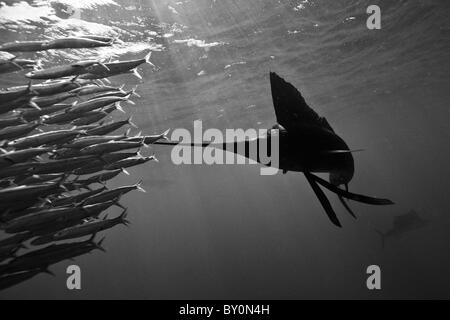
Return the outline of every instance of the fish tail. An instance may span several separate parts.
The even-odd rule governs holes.
[[[146,141],[145,137],[141,137],[141,145],[139,149],[139,151],[141,147],[149,148],[149,144],[148,146],[145,142],[145,139]]]
[[[131,91],[132,95],[134,95],[139,98],[141,98],[141,96],[136,92],[138,88],[138,85],[136,85]]]
[[[162,141],[163,140],[170,141],[169,136],[168,138],[168,134],[169,134],[171,129],[166,130],[161,136]]]
[[[111,71],[109,67],[105,64],[102,62],[98,62],[98,64],[108,72]]]
[[[130,223],[131,222],[126,219],[128,215],[128,209],[124,209],[123,213],[119,216],[118,221],[119,219],[120,223],[128,227]]]
[[[119,196],[114,200],[113,201],[114,205],[121,209],[126,210],[127,208],[120,203],[120,200],[121,196]]]
[[[139,127],[137,125],[132,122],[132,116],[129,116],[131,117],[127,120],[128,122],[128,124],[137,129]]]
[[[103,237],[100,241],[96,243],[94,242],[95,247],[101,251],[106,252],[106,250],[102,245],[105,239],[105,237]]]
[[[137,69],[138,68],[135,68],[133,69],[132,70],[133,75],[137,77],[138,79],[143,80],[142,74],[141,76],[140,74]]]
[[[50,275],[55,277],[56,276],[55,273],[52,272],[49,268],[49,266],[45,266],[47,267],[43,267],[41,270],[42,272]]]
[[[142,186],[143,181],[141,179],[135,186],[137,190],[141,191],[139,192],[147,193],[147,192]]]
[[[151,65],[152,67],[156,67],[155,66],[150,60],[152,53],[151,49],[146,55],[145,58],[146,63]]]
[[[130,99],[133,93],[131,92],[130,92],[125,96],[123,101],[127,102],[128,104],[135,105],[135,103],[131,100]]]
[[[34,101],[30,100],[29,102],[29,106],[39,111],[41,111],[41,109],[38,104],[37,105]]]
[[[122,107],[120,103],[121,102],[116,102],[115,105],[114,105],[116,109],[123,113],[126,113]]]
[[[150,156],[150,158],[151,160],[157,162],[155,163],[159,163],[159,161],[155,155],[154,155]]]
[[[130,134],[131,130],[129,127],[125,133],[124,132],[123,138],[125,138],[123,139],[128,138],[129,134]]]

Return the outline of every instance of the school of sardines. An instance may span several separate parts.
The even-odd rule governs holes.
[[[107,78],[115,75],[131,73],[139,76],[136,67],[149,62],[150,52],[143,59],[112,62],[91,60],[44,68],[37,61],[17,58],[15,53],[62,49],[78,49],[111,46],[115,39],[101,36],[87,35],[42,41],[13,42],[0,45],[0,51],[8,52],[12,58],[0,59],[0,75],[25,70],[29,84],[0,90],[0,228],[6,236],[0,240],[0,290],[27,280],[42,272],[51,273],[49,266],[102,248],[102,242],[95,239],[96,234],[120,224],[128,224],[126,208],[120,202],[123,195],[135,190],[145,191],[139,184],[110,189],[106,183],[122,173],[128,174],[127,168],[157,160],[154,156],[145,157],[140,154],[140,149],[165,138],[167,133],[151,136],[130,136],[130,126],[136,127],[128,116],[125,120],[106,122],[106,118],[116,110],[124,112],[120,103],[135,104],[130,100],[132,96],[140,97],[134,90],[127,91],[120,87],[111,86]],[[115,205],[123,212],[116,218],[102,217],[102,213]]]

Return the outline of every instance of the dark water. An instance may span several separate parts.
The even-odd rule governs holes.
[[[119,228],[108,233],[106,241],[107,253],[96,252],[75,261],[82,268],[82,291],[67,291],[65,268],[74,262],[64,262],[52,267],[57,277],[42,274],[25,283],[0,293],[0,298],[236,298],[450,298],[449,254],[450,202],[448,195],[449,159],[449,92],[450,7],[445,0],[409,1],[276,1],[264,0],[106,1],[76,1],[80,8],[70,18],[63,1],[30,1],[0,8],[0,41],[26,40],[89,32],[117,36],[125,42],[109,49],[38,54],[46,65],[82,58],[118,56],[122,59],[140,56],[148,49],[155,50],[152,60],[158,69],[142,66],[143,82],[128,75],[115,78],[113,83],[139,86],[141,97],[132,111],[136,123],[149,135],[170,128],[192,128],[194,120],[201,119],[204,127],[225,128],[270,127],[275,121],[269,87],[268,71],[275,71],[300,88],[310,105],[327,119],[353,149],[364,148],[365,152],[355,155],[356,171],[350,190],[391,198],[396,206],[379,208],[351,203],[360,219],[353,221],[334,198],[330,197],[344,225],[342,231],[333,227],[303,176],[295,173],[270,177],[259,176],[259,166],[173,166],[168,148],[153,147],[161,163],[146,165],[130,170],[131,176],[114,181],[119,185],[143,179],[149,194],[129,194],[123,201],[130,209],[131,229]],[[390,230],[394,216],[403,214],[413,209],[431,223],[427,227],[410,232],[398,239],[388,239],[384,250],[375,230]],[[382,268],[382,291],[375,293],[367,290],[365,270],[372,263]],[[376,3],[382,8],[382,30],[371,31],[366,28],[366,7]],[[24,83],[21,74],[0,78],[2,86]]]

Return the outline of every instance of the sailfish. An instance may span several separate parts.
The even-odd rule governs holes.
[[[256,138],[258,140],[267,140],[268,150],[270,150],[270,135],[279,134],[279,160],[278,169],[282,170],[284,174],[288,172],[299,172],[303,173],[332,223],[338,227],[342,226],[337,216],[321,186],[336,194],[348,212],[355,218],[357,218],[344,199],[348,199],[371,205],[390,205],[394,204],[391,200],[372,197],[349,192],[349,184],[353,178],[355,171],[353,153],[361,150],[351,150],[343,139],[333,129],[326,118],[319,116],[306,102],[299,90],[276,74],[272,72],[270,76],[271,89],[277,124],[267,130],[267,134]],[[259,155],[255,156],[249,152],[251,140],[232,142],[226,142],[219,144],[205,142],[200,144],[196,143],[188,144],[192,147],[209,147],[218,148],[229,151],[245,150],[244,156],[260,163]],[[159,141],[155,144],[164,145],[181,145],[183,142],[171,141]],[[329,181],[328,181],[312,173],[329,173]],[[245,144],[245,148],[238,148],[238,144]]]

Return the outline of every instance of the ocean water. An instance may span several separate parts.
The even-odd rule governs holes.
[[[349,190],[392,199],[397,204],[389,207],[374,207],[351,203],[359,219],[353,220],[330,193],[330,199],[344,226],[338,230],[330,223],[304,177],[299,173],[261,177],[258,166],[173,165],[168,147],[156,146],[144,152],[156,155],[160,161],[131,169],[131,176],[120,176],[111,186],[135,183],[142,178],[148,193],[130,193],[121,201],[129,207],[131,228],[119,227],[105,233],[107,253],[98,252],[50,267],[57,277],[41,274],[26,282],[0,293],[0,299],[20,298],[257,299],[341,298],[450,298],[450,254],[450,199],[448,195],[449,162],[450,40],[450,6],[446,0],[375,1],[357,0],[276,1],[272,0],[152,0],[36,1],[4,1],[0,6],[0,42],[43,39],[60,36],[91,33],[118,37],[124,42],[96,50],[72,50],[20,55],[42,59],[44,66],[91,58],[126,59],[141,57],[150,49],[156,69],[146,64],[139,68],[144,80],[128,75],[112,78],[114,84],[137,88],[141,96],[127,109],[144,134],[160,133],[170,128],[193,128],[193,121],[202,119],[204,128],[268,128],[275,123],[269,84],[269,71],[275,71],[299,88],[311,107],[326,118],[352,149],[366,150],[355,155],[356,173]],[[376,230],[389,231],[395,217],[414,209],[430,225],[407,233],[399,239],[388,239],[384,249]],[[66,267],[72,264],[80,265],[82,272],[82,291],[69,291],[66,287]],[[366,268],[374,263],[382,269],[382,290],[374,292],[366,288]],[[382,30],[368,30],[366,8],[372,4],[378,4],[382,11]],[[26,83],[22,73],[0,76],[1,87]]]

